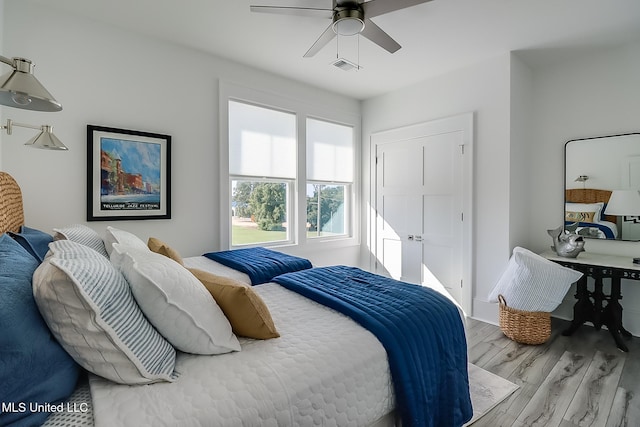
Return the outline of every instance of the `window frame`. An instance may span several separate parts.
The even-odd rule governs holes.
[[[289,246],[334,248],[360,245],[360,172],[361,156],[360,145],[361,120],[358,114],[339,111],[334,108],[311,105],[303,101],[220,80],[219,93],[219,121],[220,139],[219,149],[220,185],[220,248],[227,249],[254,246],[277,247]],[[289,241],[277,243],[233,246],[231,239],[231,181],[233,177],[229,171],[229,101],[241,102],[256,106],[294,114],[296,118],[297,173],[291,188],[291,204],[286,221],[295,224],[289,228]],[[353,131],[353,182],[349,183],[317,181],[326,185],[347,185],[349,194],[344,194],[349,209],[345,209],[345,225],[347,234],[338,236],[325,236],[306,238],[306,212],[307,207],[306,192],[307,183],[306,132],[306,119],[314,119],[351,127]],[[252,177],[260,180],[266,177]]]

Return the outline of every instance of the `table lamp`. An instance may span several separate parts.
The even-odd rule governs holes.
[[[608,215],[620,216],[622,222],[632,222],[637,223],[640,216],[640,191],[631,189],[631,190],[613,190],[604,212],[604,213]],[[640,258],[633,258],[634,263],[640,264]]]

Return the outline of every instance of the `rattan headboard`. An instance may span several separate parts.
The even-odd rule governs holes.
[[[601,202],[608,203],[611,195],[612,191],[608,190],[592,189],[565,189],[565,202],[582,203],[592,203]],[[608,221],[615,223],[617,221],[616,216],[606,215],[603,217]]]
[[[21,190],[17,183],[12,176],[4,172],[0,172],[0,234],[4,233],[8,231],[19,232],[21,227],[24,223],[23,202]]]

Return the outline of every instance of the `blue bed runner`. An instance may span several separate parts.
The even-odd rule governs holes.
[[[309,260],[260,247],[226,251],[205,253],[204,256],[226,266],[245,273],[249,276],[253,285],[270,282],[274,277],[282,274],[311,268],[312,264]]]
[[[273,281],[304,296],[347,315],[374,334],[383,345],[387,352],[396,398],[396,405],[404,427],[452,427],[461,426],[473,416],[469,391],[466,342],[463,324],[456,306],[443,295],[429,288],[397,281],[352,267],[335,266],[318,268],[285,274],[274,278]]]

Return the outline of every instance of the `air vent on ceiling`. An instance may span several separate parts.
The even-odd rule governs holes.
[[[358,65],[348,60],[343,58],[340,58],[335,61],[331,64],[338,68],[345,71],[350,71],[354,69],[358,69],[363,68]]]

